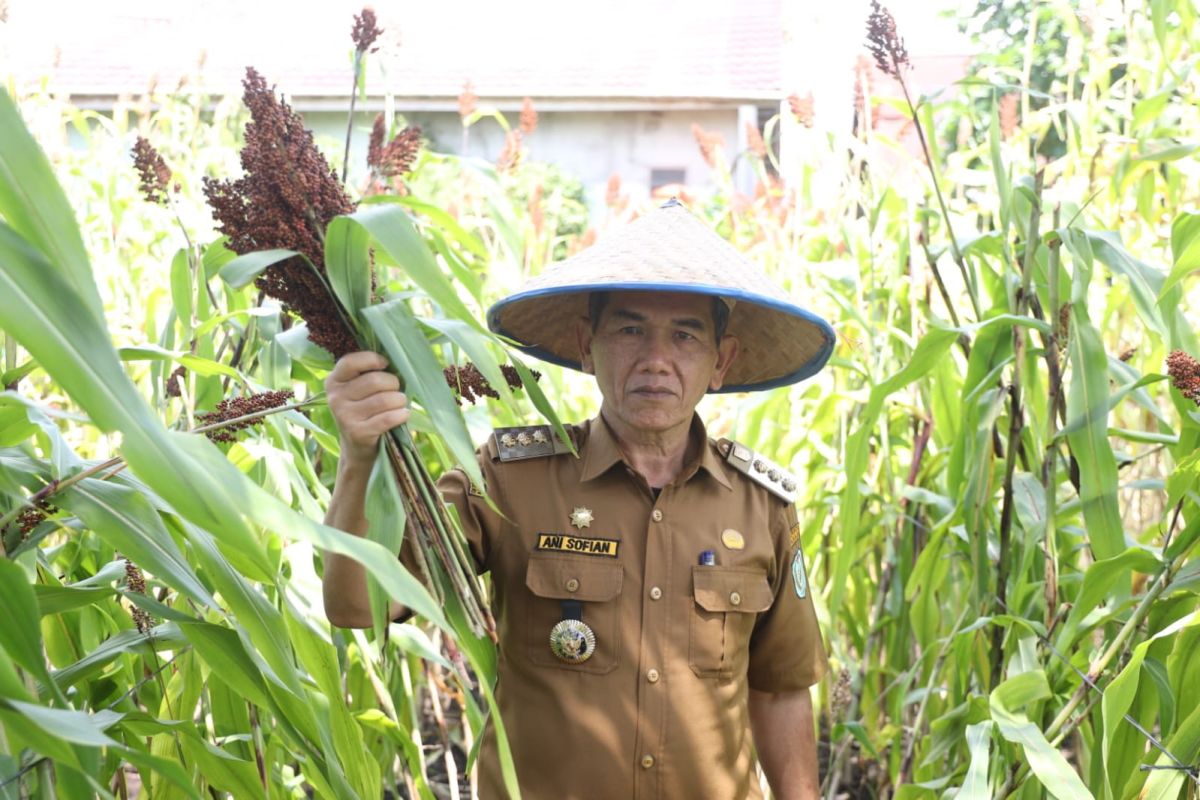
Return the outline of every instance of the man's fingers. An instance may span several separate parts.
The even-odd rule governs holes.
[[[353,380],[363,373],[385,369],[388,365],[387,360],[379,354],[369,351],[361,351],[343,355],[336,363],[327,379],[327,383],[346,383]]]
[[[348,409],[349,414],[359,420],[365,420],[380,413],[392,410],[407,409],[407,395],[398,391],[387,391],[372,394],[361,400],[353,402]]]
[[[337,389],[338,393],[348,400],[353,401],[360,401],[380,393],[399,394],[400,382],[396,376],[386,372],[378,371],[371,371],[360,375]]]
[[[410,410],[405,406],[404,408],[392,409],[377,414],[366,420],[364,424],[377,438],[393,428],[397,427],[406,423],[410,416]]]

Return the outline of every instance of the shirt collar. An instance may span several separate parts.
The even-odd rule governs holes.
[[[600,414],[588,422],[588,431],[580,481],[589,481],[605,473],[616,464],[625,462],[615,435]],[[698,415],[694,414],[689,432],[689,445],[699,442],[699,447],[693,449],[700,454],[684,465],[678,483],[686,482],[699,470],[703,469],[727,489],[733,489],[725,468],[714,444],[708,440],[705,425]]]

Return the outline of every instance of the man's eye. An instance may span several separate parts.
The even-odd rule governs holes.
[[[696,337],[691,333],[686,331],[677,331],[676,334],[677,338],[687,341],[695,340]]]
[[[620,327],[619,332],[623,334],[628,334],[635,335],[640,333],[641,329],[636,326],[625,326],[621,328]]]

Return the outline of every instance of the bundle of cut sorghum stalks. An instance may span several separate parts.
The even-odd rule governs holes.
[[[205,180],[205,194],[221,232],[228,237],[228,247],[240,255],[268,249],[287,249],[302,254],[271,265],[256,280],[257,287],[307,323],[310,339],[336,357],[367,347],[331,288],[324,262],[324,233],[333,218],[353,212],[355,206],[299,117],[252,67],[245,76],[243,98],[251,114],[240,159],[245,174],[237,180]],[[406,429],[394,429],[386,439],[386,450],[395,474],[423,583],[443,605],[446,600],[437,569],[444,575],[461,602],[473,632],[495,638],[495,623],[460,532],[451,518]],[[374,36],[360,35],[356,24],[355,44],[374,41]],[[413,136],[403,131],[397,138]]]

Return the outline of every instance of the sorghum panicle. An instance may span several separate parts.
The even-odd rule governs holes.
[[[719,134],[706,132],[697,124],[693,122],[691,129],[702,156],[707,165],[711,168],[716,166],[716,155],[717,149],[724,146],[723,138]]]
[[[125,568],[127,587],[130,592],[145,596],[146,592],[146,587],[144,575],[138,566],[132,563],[129,559],[125,559]],[[153,627],[153,619],[146,611],[135,605],[131,605],[131,616],[139,632],[144,634]]]
[[[356,50],[360,54],[367,52],[375,52],[379,49],[371,47],[383,31],[378,27],[376,14],[371,8],[365,7],[360,14],[354,16],[354,23],[351,34]]]
[[[895,20],[891,13],[876,0],[872,0],[872,8],[867,25],[867,46],[880,70],[894,78],[901,79],[901,69],[910,65],[909,55],[902,39],[898,34]]]
[[[503,172],[515,170],[520,165],[522,157],[522,135],[520,130],[511,130],[506,135],[504,145],[496,163],[497,170]]]
[[[1200,406],[1200,361],[1182,350],[1171,351],[1166,360],[1167,370],[1173,385],[1184,397]]]
[[[160,155],[146,138],[138,136],[133,149],[135,167],[139,175],[139,188],[146,200],[156,204],[164,203],[167,198],[168,185],[171,180],[171,172]]]
[[[247,124],[241,156],[244,176],[236,180],[204,180],[204,191],[220,231],[229,237],[228,247],[238,254],[277,248],[294,250],[305,255],[313,267],[294,257],[271,266],[256,279],[256,286],[308,322],[309,338],[336,357],[360,349],[342,319],[324,281],[323,230],[334,217],[352,212],[354,207],[323,155],[317,150],[311,133],[288,104],[279,99],[256,70],[247,68],[243,97],[253,120]]]
[[[293,396],[292,390],[280,390],[229,398],[220,401],[213,411],[196,414],[196,419],[202,426],[225,422],[285,405]],[[236,442],[235,433],[251,426],[262,424],[264,417],[242,420],[204,433],[213,442]]]
[[[368,166],[378,168],[381,162],[383,152],[384,140],[386,133],[386,124],[383,113],[379,113],[375,118],[369,140],[367,154],[367,162]]]
[[[519,126],[521,131],[524,135],[530,135],[535,132],[538,122],[538,114],[530,97],[525,97],[522,104]]]
[[[385,177],[396,177],[410,172],[420,151],[422,129],[418,126],[408,126],[395,136],[382,150],[377,167],[379,173]]]
[[[461,117],[465,119],[476,111],[478,102],[478,96],[474,93],[472,82],[468,79],[464,84],[463,88],[458,98],[458,109]]]
[[[443,375],[447,384],[458,398],[464,399],[473,404],[484,397],[500,398],[499,394],[473,363],[468,363],[460,367],[453,365],[443,368]],[[506,364],[499,367],[509,388],[516,390],[522,387],[519,371],[511,365]],[[535,381],[540,379],[541,373],[537,371],[530,371]]]
[[[794,93],[788,96],[788,100],[789,108],[794,117],[806,128],[812,128],[815,122],[814,101],[814,95],[809,91],[803,98]]]
[[[180,365],[169,375],[166,381],[165,392],[165,396],[169,398],[173,397],[177,398],[182,396],[182,388],[186,379],[187,370],[185,366]]]

